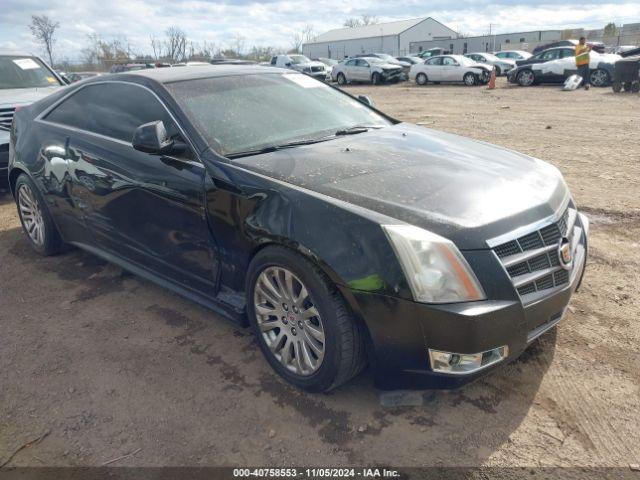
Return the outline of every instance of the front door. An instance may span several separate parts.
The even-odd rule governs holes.
[[[135,150],[130,142],[138,125],[162,119],[171,138],[183,140],[177,126],[163,105],[150,91],[134,84],[116,82],[90,85],[81,89],[60,105],[47,117],[48,121],[77,128],[68,145],[68,176],[70,196],[76,211],[91,231],[98,248],[188,288],[202,292],[215,293],[216,256],[204,210],[204,167],[189,147],[177,155],[154,155]],[[84,105],[89,105],[93,115],[82,115]]]

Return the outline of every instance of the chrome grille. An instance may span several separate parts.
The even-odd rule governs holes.
[[[0,108],[0,129],[8,131],[10,130],[15,110],[15,106],[10,108]]]
[[[560,217],[553,221],[534,230],[510,240],[504,241],[492,248],[502,263],[511,279],[513,284],[524,303],[528,303],[551,293],[555,289],[561,288],[569,283],[571,276],[571,272],[563,268],[558,257],[558,250],[561,238],[567,237],[571,243],[572,258],[577,259],[579,247],[584,249],[584,240],[581,227],[577,223],[578,214],[575,208],[568,207]]]

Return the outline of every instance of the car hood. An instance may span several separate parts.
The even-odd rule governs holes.
[[[302,147],[237,159],[233,163],[263,174],[367,209],[395,219],[419,226],[451,239],[462,249],[487,249],[487,240],[546,217],[556,212],[567,199],[568,191],[562,177],[556,168],[544,162],[522,154],[485,143],[450,134],[406,124],[397,125]]]
[[[324,63],[317,61],[310,61],[312,62],[295,64],[296,67],[301,68],[307,68],[319,66],[327,68],[327,67]]]
[[[33,88],[4,89],[0,89],[0,107],[12,107],[18,105],[25,105],[30,104],[45,97],[61,88],[61,86],[57,86],[53,87]]]

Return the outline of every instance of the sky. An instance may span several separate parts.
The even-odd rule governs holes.
[[[19,49],[42,55],[42,49],[34,42],[28,27],[32,15],[46,15],[60,23],[54,53],[54,60],[77,60],[87,43],[87,36],[94,33],[106,40],[125,37],[136,53],[151,53],[150,36],[163,37],[166,29],[175,25],[185,31],[190,41],[212,43],[221,48],[232,46],[237,35],[244,37],[244,49],[248,50],[253,45],[268,45],[286,49],[291,48],[293,36],[310,24],[317,34],[341,26],[346,18],[369,14],[383,21],[430,16],[459,32],[472,35],[488,33],[490,23],[494,32],[501,33],[558,28],[601,28],[610,21],[620,24],[640,22],[640,2],[602,0],[524,1],[508,0],[435,0],[429,1],[405,0],[401,2],[374,0],[268,0],[264,1],[236,0],[0,0],[0,49]]]

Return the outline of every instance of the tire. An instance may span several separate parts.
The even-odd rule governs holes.
[[[596,87],[604,87],[608,85],[610,81],[610,75],[606,70],[602,69],[597,69],[592,71],[589,76],[590,84]]]
[[[532,86],[535,82],[535,75],[531,69],[527,69],[518,73],[516,80],[519,85],[524,87],[528,86]]]
[[[427,85],[428,81],[428,79],[427,75],[423,73],[419,73],[416,77],[416,83],[419,85]]]
[[[640,82],[636,82],[638,81],[632,83],[631,90],[633,93],[637,93],[640,92]]]
[[[345,85],[347,82],[346,78],[344,74],[344,73],[339,72],[337,76],[337,83],[340,85]]]
[[[248,269],[246,290],[247,294],[247,313],[261,350],[268,362],[277,373],[291,384],[310,392],[326,392],[343,384],[362,371],[366,363],[364,333],[361,326],[354,320],[339,292],[319,268],[310,261],[288,248],[277,246],[269,246],[259,252],[252,261]],[[302,312],[310,312],[305,320]],[[313,307],[318,315],[313,315]]]
[[[476,85],[477,81],[475,74],[469,72],[464,75],[463,80],[466,86],[472,86]]]
[[[632,90],[632,82],[624,82],[623,85],[624,91],[627,92],[631,92]]]
[[[382,82],[382,78],[380,74],[381,73],[375,72],[372,75],[371,80],[373,85],[380,85]]]
[[[34,249],[43,256],[49,256],[58,254],[65,250],[65,245],[58,231],[48,210],[41,194],[33,180],[25,174],[21,174],[18,178],[15,185],[15,199],[19,217],[25,234]]]
[[[612,88],[615,93],[620,93],[622,89],[622,83],[619,81],[614,81],[612,85]]]
[[[502,72],[500,67],[499,66],[495,66],[496,77],[498,77],[502,75]]]

